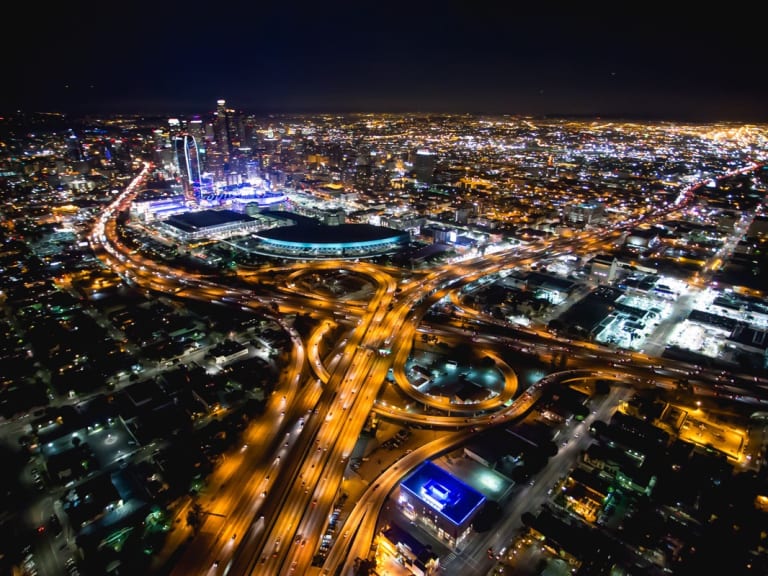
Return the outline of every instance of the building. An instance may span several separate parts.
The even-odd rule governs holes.
[[[176,159],[179,169],[179,173],[183,181],[184,189],[188,193],[200,187],[202,179],[200,165],[200,156],[196,140],[192,135],[188,134],[174,138],[174,146],[176,154]]]
[[[224,237],[255,230],[260,226],[259,221],[247,215],[228,210],[204,210],[197,212],[190,212],[182,214],[176,214],[163,221],[160,226],[171,235],[187,241],[216,236]]]
[[[566,509],[579,516],[590,523],[595,523],[602,508],[613,490],[610,480],[602,477],[598,471],[576,467],[571,469],[563,485],[562,490]]]
[[[464,446],[463,451],[464,456],[473,460],[490,469],[496,469],[497,465],[507,456],[515,451],[515,446],[508,442],[507,433],[505,430],[500,430],[496,429],[482,435],[478,440],[469,442]],[[522,450],[520,450],[519,457],[521,458]]]
[[[590,470],[596,470],[600,476],[616,482],[618,486],[629,491],[650,495],[657,479],[649,466],[644,466],[646,458],[641,454],[634,455],[617,447],[593,442],[582,455],[583,465]]]
[[[416,576],[430,576],[439,572],[439,557],[432,551],[431,547],[422,543],[411,534],[395,523],[391,523],[380,532],[377,541],[377,556],[386,555],[397,559],[401,564],[405,566]]]
[[[617,259],[611,255],[600,254],[594,257],[590,263],[590,273],[589,280],[598,284],[611,283],[617,278],[617,273],[619,268]]]
[[[602,204],[598,202],[584,202],[566,207],[565,214],[565,220],[568,224],[582,227],[599,224],[605,221],[605,210]]]
[[[228,364],[244,358],[248,357],[249,353],[248,347],[233,340],[226,340],[221,342],[211,349],[209,353],[212,355],[216,365],[220,366]]]
[[[660,447],[666,447],[669,442],[669,433],[647,421],[621,412],[616,412],[611,416],[610,425],[619,429],[653,446]]]
[[[643,251],[654,248],[659,242],[659,238],[658,231],[654,229],[643,229],[635,228],[626,236],[625,243],[626,246]]]
[[[401,482],[398,500],[405,516],[421,525],[454,550],[460,548],[471,532],[473,520],[486,501],[484,496],[430,461],[426,461]]]
[[[526,285],[527,289],[533,291],[537,298],[543,299],[553,304],[558,305],[568,298],[572,293],[576,287],[576,283],[570,280],[551,274],[533,271],[526,275]]]
[[[356,258],[371,257],[387,253],[397,252],[410,243],[410,235],[406,232],[365,224],[341,224],[333,226],[315,224],[304,222],[296,225],[279,227],[261,231],[254,235],[255,244],[249,247],[253,252],[290,258],[314,259],[347,257]]]
[[[169,190],[166,195],[156,194],[143,200],[132,202],[130,210],[131,216],[145,222],[164,219],[172,215],[188,212],[189,208],[183,195],[178,194],[173,190]]]
[[[414,156],[413,161],[413,170],[416,180],[425,184],[431,184],[434,179],[434,175],[436,167],[436,155],[430,151],[423,149],[419,149]]]
[[[217,102],[216,118],[214,122],[214,131],[217,147],[220,153],[224,155],[224,161],[228,163],[229,159],[231,146],[230,143],[228,115],[226,107],[226,101],[220,98]]]
[[[734,328],[727,340],[728,346],[742,352],[755,355],[761,359],[763,368],[768,367],[768,330],[756,328],[752,326],[739,323]]]

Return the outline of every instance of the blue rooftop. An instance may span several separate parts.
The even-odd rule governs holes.
[[[401,482],[401,488],[405,490],[457,526],[462,525],[485,501],[485,497],[477,491],[459,480],[446,471],[427,460],[407,478]]]

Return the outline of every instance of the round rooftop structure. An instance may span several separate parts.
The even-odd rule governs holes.
[[[256,242],[248,247],[255,252],[290,258],[365,258],[395,252],[406,246],[410,239],[409,233],[394,229],[366,224],[354,224],[326,225],[302,223],[295,225],[274,228],[257,232],[252,237]]]

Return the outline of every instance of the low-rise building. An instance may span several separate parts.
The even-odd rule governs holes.
[[[426,461],[400,483],[400,487],[398,501],[406,517],[420,524],[451,548],[455,549],[461,547],[471,532],[473,520],[486,501],[484,496],[432,462]]]

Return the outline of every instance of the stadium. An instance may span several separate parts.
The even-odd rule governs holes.
[[[256,253],[287,258],[314,259],[341,258],[367,258],[396,252],[407,246],[410,240],[410,233],[394,229],[366,224],[343,224],[331,226],[304,222],[299,224],[268,229],[255,232],[246,244],[240,243],[241,247]]]

